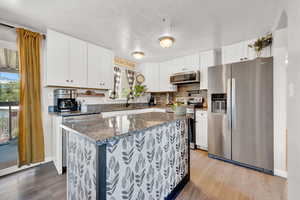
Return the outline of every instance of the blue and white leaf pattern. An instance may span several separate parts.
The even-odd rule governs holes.
[[[107,200],[163,200],[176,186],[188,172],[188,145],[187,124],[185,120],[178,120],[174,122],[145,130],[139,133],[133,133],[131,135],[113,140],[111,140],[107,146],[107,176],[112,178],[107,180],[107,185],[114,186],[113,192],[107,192]],[[109,161],[113,158],[115,164],[118,160],[119,165],[118,167],[119,171],[111,171],[114,167],[110,166]],[[118,174],[120,179],[115,185],[111,184],[114,176],[111,174]]]
[[[162,182],[163,178],[162,175],[159,173],[156,180],[155,185],[156,199],[160,199],[162,198],[163,188],[163,183],[162,185],[163,180]]]
[[[108,165],[107,172],[106,170],[107,176],[107,184],[106,189],[108,194],[112,195],[114,193],[117,186],[119,180],[120,168],[119,163],[114,156],[110,158]]]
[[[151,164],[150,164],[149,168],[147,172],[146,181],[146,188],[149,194],[151,194],[152,190],[153,190],[154,182],[154,169]]]
[[[107,144],[107,150],[111,153],[113,153],[118,146],[118,144],[120,140],[112,140],[113,141],[109,141]]]
[[[157,151],[156,152],[155,158],[156,170],[159,171],[161,170],[162,166],[162,160],[163,152],[160,146],[159,146]]]
[[[97,160],[96,151],[96,145],[87,139],[83,137],[72,133],[67,134],[68,138],[67,152],[68,154],[67,166],[68,192],[68,199],[75,200],[82,200],[80,199],[88,200],[92,200],[96,199],[96,158]]]
[[[142,184],[145,176],[146,171],[145,167],[146,163],[145,158],[144,159],[143,154],[140,153],[137,161],[135,167],[135,176],[136,184],[139,188]]]
[[[134,174],[131,169],[130,167],[127,167],[125,171],[124,177],[122,179],[122,196],[121,194],[122,199],[127,200],[131,200],[133,195],[134,189]]]
[[[136,149],[140,152],[141,152],[144,146],[145,140],[145,132],[142,132],[135,135],[135,141]]]
[[[140,189],[138,193],[136,198],[134,199],[137,200],[145,200],[145,193]]]
[[[151,163],[153,160],[155,152],[155,138],[154,138],[152,133],[149,133],[149,135],[147,143],[147,158],[149,163]]]
[[[129,136],[129,137],[123,139],[122,146],[122,158],[125,164],[128,165],[131,163],[133,157],[134,151],[135,150],[133,144],[133,136]]]

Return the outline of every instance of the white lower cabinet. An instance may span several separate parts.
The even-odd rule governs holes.
[[[63,135],[61,126],[62,122],[62,117],[60,116],[53,116],[52,119],[52,142],[53,140],[52,145],[53,153],[52,151],[53,160],[55,167],[59,175],[61,175],[63,172]]]
[[[204,150],[208,150],[208,134],[207,136],[208,122],[207,111],[197,110],[196,113],[196,144],[197,148]]]

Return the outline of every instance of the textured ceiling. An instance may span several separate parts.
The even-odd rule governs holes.
[[[270,31],[275,25],[276,19],[279,18],[281,11],[279,0],[47,0],[0,0],[0,20],[8,22],[18,24],[40,31],[45,32],[47,27],[108,48],[113,50],[118,56],[133,60],[130,54],[135,50],[139,50],[144,51],[146,55],[142,62],[147,61],[160,61],[169,59],[203,50],[220,47],[221,45],[228,44],[256,37]],[[162,18],[166,18],[170,20],[173,25],[172,34],[176,39],[176,43],[172,48],[164,49],[159,46],[158,38],[167,32],[167,28],[162,22]]]

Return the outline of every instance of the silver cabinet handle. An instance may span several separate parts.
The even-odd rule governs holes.
[[[66,80],[66,82],[69,82],[69,80]]]
[[[73,80],[70,81],[73,83]]]

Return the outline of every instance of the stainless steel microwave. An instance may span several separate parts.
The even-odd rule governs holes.
[[[193,83],[199,83],[200,81],[200,71],[189,71],[191,72],[186,72],[176,73],[170,76],[170,83],[172,84],[176,84]]]

